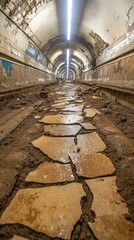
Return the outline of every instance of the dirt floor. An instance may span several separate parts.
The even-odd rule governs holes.
[[[25,183],[25,179],[30,171],[36,169],[39,165],[45,161],[54,162],[40,151],[34,148],[31,143],[33,141],[44,134],[43,124],[39,124],[35,116],[44,117],[45,114],[54,114],[51,111],[51,106],[54,102],[55,98],[55,89],[57,86],[53,85],[48,87],[42,86],[38,87],[34,87],[31,89],[23,90],[1,100],[0,105],[0,119],[2,118],[14,110],[27,107],[41,100],[44,102],[11,133],[0,143],[0,177],[2,180],[2,188],[1,192],[2,196],[0,200],[1,215],[13,198],[18,190],[27,187],[39,187],[51,185],[49,184]],[[78,94],[84,101],[85,105],[90,105],[101,112],[105,118],[107,119],[125,135],[130,143],[134,144],[134,115],[132,111],[113,100],[109,100],[107,96],[100,89],[96,89],[83,85],[78,85]],[[130,213],[126,215],[127,220],[134,222],[134,158],[133,151],[127,151],[124,153],[118,154],[110,140],[110,136],[103,132],[100,122],[98,127],[98,118],[92,119],[92,123],[96,125],[98,133],[106,144],[107,146],[105,153],[112,161],[116,170],[116,172],[118,191],[124,198]],[[76,239],[84,240],[89,239],[93,240],[97,239],[89,227],[86,220],[94,221],[94,212],[91,212],[92,194],[85,183],[83,178],[79,178],[76,173],[74,164],[72,167],[74,173],[76,182],[81,182],[87,194],[85,198],[82,199],[81,204],[83,211],[83,217],[76,223],[71,239],[75,240]],[[13,235],[21,232],[21,235],[30,239],[51,239],[50,237],[39,234],[25,227],[16,224],[13,226],[11,225],[1,226],[0,231],[0,239],[10,239]],[[60,112],[60,110],[56,109],[55,114]],[[85,133],[84,129],[82,129],[81,133]],[[63,185],[67,183],[64,181]]]

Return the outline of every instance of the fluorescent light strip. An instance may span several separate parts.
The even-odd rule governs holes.
[[[71,29],[72,15],[72,0],[68,0],[68,20],[66,21],[68,21],[67,25],[68,23],[67,28],[67,40],[69,41],[71,37]]]
[[[69,61],[70,55],[70,51],[71,50],[67,49],[67,79],[69,76]]]

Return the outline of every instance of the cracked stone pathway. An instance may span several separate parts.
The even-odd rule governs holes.
[[[134,240],[133,224],[125,219],[124,215],[128,213],[126,206],[122,197],[117,193],[115,169],[111,161],[104,153],[106,146],[96,131],[96,127],[92,123],[92,118],[97,114],[102,114],[90,106],[86,106],[81,96],[81,89],[74,85],[66,84],[57,87],[54,91],[49,94],[49,99],[53,96],[55,100],[50,107],[51,115],[45,114],[44,119],[38,120],[40,116],[35,117],[40,124],[44,124],[44,135],[36,139],[32,142],[33,146],[38,149],[51,160],[40,164],[37,169],[29,173],[25,181],[34,185],[34,187],[25,188],[18,191],[16,195],[4,212],[0,221],[1,224],[19,224],[28,228],[42,234],[42,238],[29,238],[32,239],[71,239],[126,240]],[[15,235],[12,240],[22,240],[27,239],[22,236]],[[44,184],[48,184],[46,187]]]

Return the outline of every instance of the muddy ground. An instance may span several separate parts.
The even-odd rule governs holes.
[[[29,172],[37,167],[41,163],[45,161],[53,161],[36,149],[32,146],[31,142],[44,134],[43,123],[42,125],[38,123],[37,119],[33,118],[37,115],[44,117],[44,111],[43,113],[44,108],[49,108],[54,101],[54,95],[48,95],[55,91],[55,85],[48,87],[34,87],[34,88],[21,91],[1,100],[0,107],[0,119],[11,111],[11,110],[18,109],[28,106],[40,100],[43,100],[42,105],[37,109],[25,120],[18,126],[16,130],[9,134],[7,138],[2,141],[0,145],[0,168],[4,170],[4,176],[5,182],[8,182],[7,186],[7,195],[3,197],[0,203],[1,209],[1,213],[3,212],[15,195],[15,194],[20,188],[31,187],[42,187],[42,184],[26,184],[24,180]],[[113,100],[109,100],[107,96],[99,89],[90,88],[84,85],[80,85],[81,90],[79,94],[84,100],[86,105],[90,104],[98,110],[127,136],[132,143],[134,143],[134,115],[131,110],[121,105]],[[119,193],[123,196],[129,210],[129,214],[125,217],[134,222],[134,157],[131,153],[126,154],[121,157],[117,156],[116,151],[107,140],[100,128],[98,132],[107,146],[105,153],[112,161],[116,169],[117,183]],[[14,228],[8,226],[0,230],[0,239],[9,239],[15,233],[19,231],[26,232],[22,235],[27,236],[31,239],[51,239],[47,236],[45,237],[29,231],[31,230],[15,225]],[[72,239],[96,239],[84,220],[82,218],[79,223],[76,224],[74,231],[72,235]],[[94,220],[94,214],[89,210],[92,200],[92,196],[85,187],[85,191],[87,191],[87,198],[82,200],[83,215],[91,220]],[[77,179],[77,175],[75,181],[83,182],[85,179]],[[77,232],[81,231],[81,237],[77,238]],[[48,114],[53,114],[49,109],[45,111]],[[12,191],[10,192],[11,187],[14,186]],[[59,113],[58,109],[55,113]],[[11,169],[13,170],[11,175]],[[75,175],[75,168],[74,173]]]

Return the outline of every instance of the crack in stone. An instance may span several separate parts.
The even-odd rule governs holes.
[[[43,183],[29,182],[25,182],[24,187],[23,185],[22,189],[33,188],[43,188],[55,186],[61,186],[73,183],[76,181],[64,181],[66,182],[62,182],[50,183],[46,183],[48,184]]]
[[[71,239],[72,240],[89,240],[87,239],[93,240],[97,240],[93,232],[90,228],[88,223],[89,221],[94,222],[95,217],[95,213],[92,211],[91,210],[93,199],[93,195],[91,191],[90,190],[89,186],[86,184],[85,179],[79,177],[77,173],[77,168],[75,164],[73,162],[70,156],[69,157],[71,164],[73,174],[76,182],[81,183],[84,191],[86,195],[87,196],[82,197],[81,202],[82,214],[80,220],[76,223],[72,232]]]

